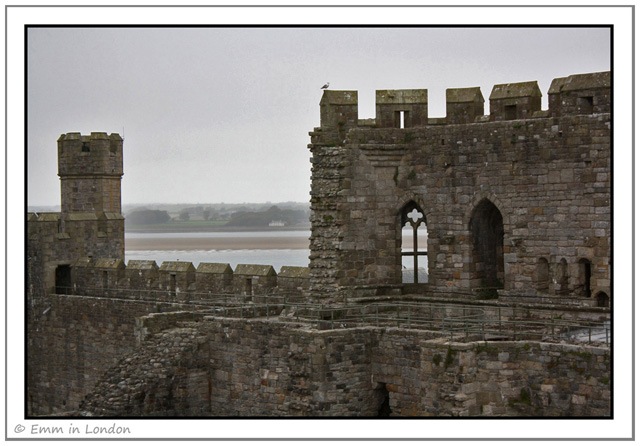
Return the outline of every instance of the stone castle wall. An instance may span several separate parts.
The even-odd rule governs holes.
[[[387,90],[379,92],[376,121],[357,120],[357,91],[327,91],[322,99],[322,125],[311,132],[312,172],[311,209],[312,230],[310,263],[312,294],[319,299],[339,301],[366,291],[370,293],[388,292],[390,287],[403,288],[401,257],[402,246],[401,233],[407,212],[416,209],[427,221],[422,237],[426,238],[429,278],[425,289],[473,290],[487,286],[513,293],[528,291],[545,295],[594,297],[610,294],[611,198],[611,129],[609,72],[555,79],[549,92],[550,110],[540,111],[540,93],[536,83],[495,85],[491,98],[491,115],[478,115],[483,98],[474,88],[447,91],[449,117],[437,119],[426,119],[426,90]],[[404,128],[399,128],[399,113],[404,117]]]
[[[84,396],[91,391],[107,370],[136,349],[135,324],[136,318],[163,311],[174,311],[183,307],[173,303],[163,303],[145,300],[138,301],[62,295],[49,295],[48,297],[30,301],[27,313],[28,362],[27,375],[27,414],[32,415],[43,415],[61,413],[77,409]]]
[[[450,342],[434,333],[391,328],[385,329],[369,327],[321,330],[306,325],[270,320],[223,318],[198,314],[174,313],[148,316],[139,319],[139,329],[146,327],[138,348],[120,360],[82,403],[82,410],[94,416],[119,416],[124,414],[136,416],[352,416],[580,416],[605,417],[610,415],[610,358],[608,349],[533,342]]]
[[[31,293],[39,295],[56,292],[56,284],[67,289],[70,285],[70,277],[72,269],[79,259],[94,258],[124,258],[124,217],[120,214],[97,212],[65,214],[57,213],[28,214],[27,271]],[[63,267],[68,277],[61,279],[60,274]]]
[[[229,264],[201,262],[196,269],[191,262],[181,261],[167,261],[158,266],[155,261],[143,260],[130,260],[127,265],[122,259],[94,258],[80,258],[71,265],[69,287],[55,289],[54,293],[61,294],[108,297],[166,302],[189,302],[226,300],[242,302],[256,300],[269,296],[299,300],[307,295],[309,287],[309,268],[303,267],[283,266],[278,274],[271,265],[238,264],[234,271]]]

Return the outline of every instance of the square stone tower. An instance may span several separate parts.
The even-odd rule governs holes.
[[[123,175],[123,141],[120,135],[95,132],[88,135],[69,133],[61,135],[58,140],[58,172],[61,182],[61,213],[32,213],[28,215],[28,272],[29,292],[36,295],[51,293],[65,294],[73,290],[72,266],[80,259],[107,259],[124,260],[124,218],[121,213],[121,179]]]
[[[121,213],[121,179],[123,175],[123,139],[117,134],[106,135],[106,133],[94,132],[89,135],[81,135],[77,133],[68,133],[60,136],[58,140],[58,172],[61,182],[61,197],[62,213],[85,212],[93,212],[100,211],[104,212]]]

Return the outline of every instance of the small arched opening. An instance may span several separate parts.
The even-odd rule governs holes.
[[[599,307],[610,307],[610,299],[608,295],[604,292],[600,292],[595,295],[596,300],[596,305]]]
[[[374,392],[374,398],[376,402],[377,407],[377,411],[376,416],[380,418],[386,418],[392,416],[392,411],[390,401],[390,394],[386,383],[378,383]]]

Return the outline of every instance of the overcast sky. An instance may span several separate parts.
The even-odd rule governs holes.
[[[124,135],[123,204],[163,202],[182,203],[308,201],[310,180],[309,131],[319,125],[320,87],[329,80],[332,89],[359,90],[359,118],[375,117],[375,89],[428,88],[430,117],[445,116],[445,89],[481,86],[487,114],[490,94],[494,84],[537,80],[543,95],[543,109],[547,108],[546,94],[552,79],[578,73],[610,70],[609,28],[29,28],[27,49],[28,111],[28,205],[59,205],[60,189],[57,173],[57,139],[62,133],[99,131]]]

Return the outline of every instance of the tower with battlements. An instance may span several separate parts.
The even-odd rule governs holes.
[[[77,262],[91,262],[93,258],[124,260],[124,219],[121,212],[121,179],[123,175],[123,141],[120,135],[95,132],[88,135],[69,133],[61,135],[58,140],[58,171],[61,187],[61,213],[32,213],[28,215],[27,269],[29,286],[34,295],[53,292],[63,293],[73,288],[72,269]]]
[[[542,95],[536,81],[495,85],[490,95],[489,114],[484,114],[484,99],[478,87],[447,90],[446,118],[428,117],[428,90],[377,90],[375,120],[358,119],[358,91],[325,91],[321,100],[321,125],[310,132],[312,158],[311,215],[312,225],[310,264],[311,295],[320,301],[337,302],[369,296],[438,293],[482,296],[535,296],[584,298],[596,305],[608,303],[611,296],[610,275],[611,233],[611,88],[609,72],[574,75],[553,80],[548,93],[549,110],[541,110]]]

